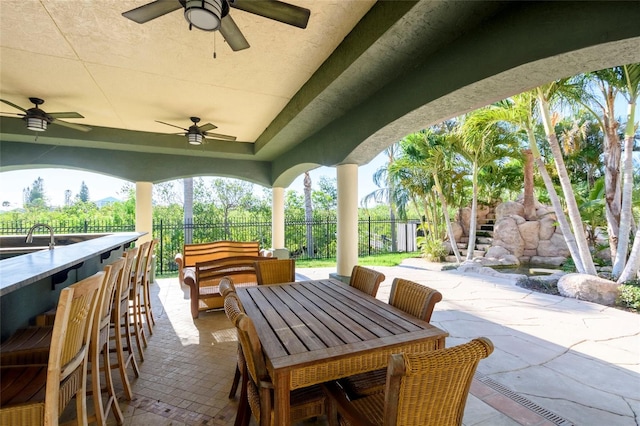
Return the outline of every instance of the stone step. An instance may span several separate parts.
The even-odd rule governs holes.
[[[478,236],[476,239],[477,243],[482,244],[486,244],[491,245],[493,242],[493,238],[484,236]]]
[[[493,231],[494,227],[493,224],[483,224],[485,225],[481,225],[476,229],[478,230],[485,231]]]
[[[491,244],[476,244],[475,247],[476,250],[479,250],[485,252],[491,247]]]
[[[493,230],[477,230],[476,233],[476,238],[481,237],[493,237]]]
[[[474,250],[474,258],[479,257],[484,257],[485,253],[484,251],[478,250]],[[460,251],[461,256],[464,258],[466,257],[468,250],[466,249]]]

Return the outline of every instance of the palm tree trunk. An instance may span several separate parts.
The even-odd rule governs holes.
[[[183,179],[184,203],[184,244],[191,244],[193,241],[193,179],[194,178],[191,177]]]
[[[531,149],[524,149],[522,151],[524,159],[524,214],[526,220],[535,220],[536,216],[536,212],[534,198],[534,174],[533,155]]]
[[[548,103],[543,94],[542,89],[538,86],[538,103],[550,147],[553,155],[561,185],[565,196],[569,218],[571,222],[579,252],[585,269],[585,273],[592,275],[597,275],[588,245],[581,218],[571,183],[564,162],[561,150],[555,132],[551,123],[551,119],[549,111]]]
[[[639,278],[640,272],[640,226],[636,232],[633,246],[628,260],[625,267],[617,281],[619,283],[624,283],[631,280],[635,278]]]
[[[474,255],[476,240],[477,214],[478,181],[478,166],[477,161],[474,160],[473,167],[473,171],[472,178],[473,182],[472,197],[472,204],[470,220],[469,225],[469,237],[467,253],[466,260],[470,261],[473,259]]]
[[[314,248],[313,233],[313,209],[311,195],[311,188],[312,184],[309,172],[305,172],[304,177],[304,188],[305,210],[306,234],[306,238],[307,256],[314,257],[315,252]]]
[[[540,153],[536,144],[535,136],[531,127],[527,127],[526,129],[533,157],[546,188],[551,202],[554,209],[559,226],[577,270],[580,273],[585,273],[585,268],[580,255],[576,241],[565,215],[561,202],[546,168],[546,166],[542,160]]]
[[[625,146],[623,164],[623,181],[622,202],[621,209],[617,251],[613,265],[612,274],[615,277],[622,273],[625,265],[628,251],[630,230],[631,226],[632,210],[633,182],[633,156],[634,136],[635,130],[634,126],[635,110],[635,102],[629,103],[629,110],[627,120],[627,126],[625,132]]]
[[[457,264],[462,262],[462,261],[453,232],[453,227],[452,227],[448,211],[447,204],[445,197],[443,196],[442,189],[440,185],[437,173],[433,173],[436,189],[441,205],[447,230],[453,253],[455,255]]]

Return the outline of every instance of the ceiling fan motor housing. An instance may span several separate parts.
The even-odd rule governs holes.
[[[215,31],[220,28],[221,20],[228,12],[229,7],[225,0],[185,0],[185,10],[184,14],[185,18],[190,24],[199,29],[206,31]],[[224,13],[226,8],[226,13]]]

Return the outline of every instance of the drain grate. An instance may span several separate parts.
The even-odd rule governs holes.
[[[563,426],[575,426],[571,422],[556,414],[540,406],[534,402],[522,396],[501,384],[486,376],[482,375],[476,375],[476,379],[500,393],[537,414],[556,425]]]

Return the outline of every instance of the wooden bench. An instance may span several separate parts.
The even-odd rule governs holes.
[[[217,285],[220,279],[226,275],[230,276],[236,285],[258,285],[253,262],[271,258],[271,253],[265,250],[260,250],[258,242],[215,241],[217,242],[194,244],[185,244],[182,253],[176,253],[175,260],[178,265],[179,281],[190,288],[192,318],[197,318],[200,311],[223,307],[223,299],[218,290]],[[204,274],[201,278],[197,277]]]

